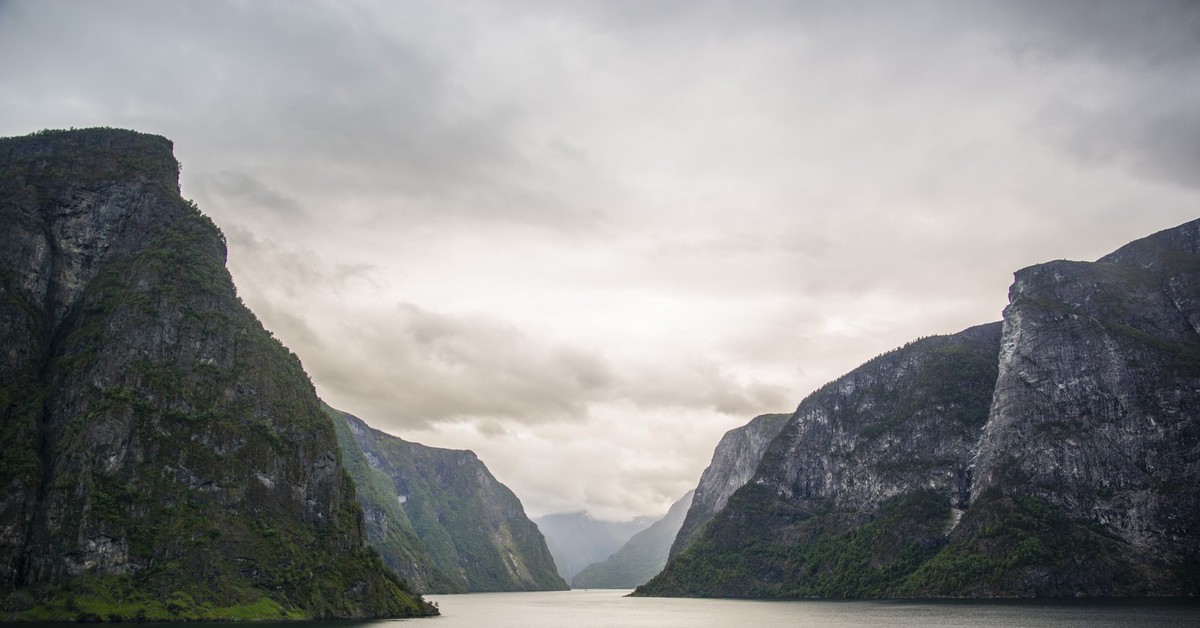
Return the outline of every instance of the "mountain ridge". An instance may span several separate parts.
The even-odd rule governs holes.
[[[789,414],[766,414],[756,417],[743,426],[727,431],[716,446],[711,463],[702,473],[694,493],[693,499],[669,552],[669,557],[673,557],[695,540],[715,514],[724,508],[730,496],[751,478],[769,444],[786,424]]]
[[[4,596],[2,616],[29,619],[260,619],[429,615],[437,611],[405,587],[366,547],[353,487],[340,464],[334,433],[296,356],[274,338],[238,299],[228,272],[224,237],[211,220],[178,194],[179,165],[166,138],[116,129],[49,131],[0,141],[0,335],[7,350],[0,355],[0,434],[7,442],[0,455],[0,580]]]
[[[556,571],[554,560],[538,527],[526,517],[521,501],[491,474],[474,452],[431,447],[401,439],[376,429],[352,414],[331,409],[331,417],[344,422],[347,431],[370,470],[380,473],[390,483],[382,496],[393,506],[403,504],[388,518],[382,503],[361,503],[368,514],[367,535],[382,540],[389,525],[402,535],[415,537],[430,559],[427,565],[410,551],[397,552],[398,543],[375,543],[385,562],[402,574],[420,581],[427,591],[444,593],[465,592],[563,590],[569,587]],[[343,455],[349,459],[356,454],[342,438]]]
[[[1004,320],[946,337],[924,338],[870,361],[806,397],[765,452],[752,479],[738,490],[696,540],[637,594],[777,598],[816,597],[977,597],[1195,595],[1200,592],[1200,503],[1195,488],[1200,468],[1200,221],[1193,221],[1129,243],[1096,262],[1053,261],[1016,271]]]

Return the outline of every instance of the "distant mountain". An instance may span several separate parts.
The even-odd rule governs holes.
[[[113,128],[47,132],[0,140],[0,437],[0,619],[135,620],[259,619],[406,616],[436,613],[393,575],[366,546],[353,487],[340,462],[335,434],[298,359],[270,334],[238,298],[225,265],[225,239],[215,225],[178,192],[178,166],[168,139]]]
[[[667,514],[644,530],[635,534],[616,552],[603,561],[591,564],[575,575],[572,581],[572,588],[604,588],[627,589],[641,585],[660,572],[666,563],[671,546],[693,501],[694,491],[690,491],[671,506]]]
[[[714,516],[724,508],[729,497],[752,477],[767,447],[786,424],[790,416],[786,414],[767,414],[756,417],[745,425],[728,431],[722,438],[715,449],[711,463],[702,473],[689,509],[677,535],[670,548],[670,557],[675,556],[695,539]]]
[[[636,533],[648,527],[655,519],[642,516],[626,522],[617,522],[597,520],[584,511],[573,513],[564,513],[547,515],[535,521],[545,538],[558,570],[564,580],[569,581],[586,566],[604,559],[617,550]]]
[[[538,528],[526,516],[520,501],[506,486],[496,480],[472,451],[435,448],[409,442],[369,427],[363,420],[344,412],[332,411],[352,439],[342,438],[343,458],[366,461],[348,466],[360,489],[359,499],[367,516],[367,535],[388,565],[432,592],[463,592],[561,590],[569,588],[555,570],[555,563]],[[414,547],[413,536],[419,541],[419,547]]]
[[[463,584],[447,577],[435,567],[432,559],[408,517],[391,478],[385,472],[373,467],[355,439],[347,415],[326,405],[322,405],[336,431],[343,464],[355,484],[356,498],[364,513],[365,529],[369,545],[377,551],[385,564],[408,582],[414,590],[424,592],[461,593],[467,590]]]
[[[765,452],[751,480],[738,490],[692,543],[672,558],[661,574],[638,590],[638,594],[740,597],[1054,597],[1200,594],[1200,305],[1200,220],[1134,242],[1095,262],[1053,261],[1017,271],[1003,320],[954,335],[924,338],[871,361],[806,397]]]

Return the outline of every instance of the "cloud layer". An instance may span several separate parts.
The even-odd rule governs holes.
[[[1093,259],[1134,238],[1196,218],[1200,186],[1200,8],[1189,2],[914,2],[910,3],[680,2],[0,2],[0,55],[13,61],[0,76],[0,134],[19,135],[43,128],[122,126],[169,136],[183,165],[183,190],[227,232],[231,270],[244,300],[302,359],[324,399],[383,429],[430,445],[473,448],[534,514],[585,508],[608,518],[660,513],[695,482],[721,433],[762,412],[788,411],[807,393],[874,355],[913,339],[999,318],[1012,270],[1055,258]]]

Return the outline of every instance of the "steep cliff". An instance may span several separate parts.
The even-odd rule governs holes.
[[[997,348],[994,325],[944,339],[927,339],[872,361],[805,400],[764,455],[754,478],[734,495],[701,536],[640,592],[647,594],[785,597],[810,596],[1083,596],[1200,594],[1200,353],[1200,220],[1137,241],[1094,263],[1057,261],[1017,271]],[[883,382],[887,395],[865,393]],[[960,358],[937,367],[944,357],[957,354]]]
[[[354,490],[339,461],[335,435],[297,358],[270,335],[236,296],[225,266],[225,245],[220,231],[179,193],[171,143],[160,137],[107,128],[0,139],[0,380],[0,584],[4,615],[31,618],[98,619],[160,619],[401,616],[431,613],[433,609],[407,591],[366,547]]]
[[[407,515],[391,478],[384,472],[372,466],[351,431],[350,422],[358,419],[326,405],[322,405],[334,426],[343,463],[355,486],[358,503],[363,510],[368,544],[378,552],[385,565],[404,578],[414,590],[423,592],[456,593],[467,592],[464,587],[448,578],[437,569]]]
[[[664,516],[633,536],[613,554],[604,560],[587,566],[572,578],[572,588],[599,588],[622,589],[634,588],[646,582],[661,571],[666,564],[671,546],[681,527],[692,503],[695,491],[690,491],[672,505]]]
[[[937,550],[954,506],[965,507],[970,499],[970,468],[976,443],[986,419],[996,377],[996,358],[999,351],[1000,323],[971,328],[955,335],[926,338],[874,359],[807,397],[765,451],[752,480],[736,492],[698,538],[671,560],[661,574],[638,590],[639,594],[775,597],[884,595],[896,574],[910,571]]]
[[[431,592],[560,590],[568,587],[558,575],[542,534],[526,516],[520,501],[508,488],[496,480],[473,452],[435,448],[409,442],[371,428],[360,419],[345,413],[339,413],[371,468],[387,476],[392,484],[391,492],[431,560],[431,568],[425,577]],[[404,563],[413,559],[393,555],[386,546],[376,545],[390,564],[406,575],[411,571]],[[377,525],[369,519],[368,531]]]
[[[674,557],[695,539],[714,516],[724,508],[730,496],[738,489],[751,479],[767,447],[786,424],[790,414],[768,414],[756,417],[745,425],[728,431],[718,443],[709,466],[702,473],[689,509],[669,552],[669,557]]]
[[[1037,556],[1009,569],[988,565],[985,582],[947,593],[1008,592],[1025,595],[1200,593],[1200,410],[1200,220],[1136,241],[1094,263],[1057,261],[1017,271],[1006,310],[997,390],[980,444],[972,490],[972,511],[1036,504],[1070,523],[1078,538],[1094,540],[1097,550],[1070,556],[1070,562],[1052,557],[1052,550],[1062,543],[1058,536],[1033,532],[1020,541]],[[985,538],[955,537],[957,552],[997,558]]]

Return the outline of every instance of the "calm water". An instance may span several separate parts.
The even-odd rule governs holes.
[[[441,618],[400,622],[372,622],[372,627],[383,623],[428,624],[429,628],[494,627],[562,628],[643,627],[669,628],[742,627],[758,626],[843,628],[848,627],[1058,627],[1103,628],[1200,626],[1200,601],[1158,600],[1088,602],[1066,601],[1045,602],[877,601],[805,601],[781,602],[623,597],[628,591],[584,590],[563,592],[507,593],[426,596],[441,607]]]
[[[593,590],[585,591],[522,593],[497,593],[425,596],[439,605],[443,616],[429,619],[375,621],[268,622],[245,624],[254,628],[594,628],[693,628],[812,627],[829,628],[892,627],[962,627],[1081,628],[1200,627],[1200,600],[1156,600],[1092,602],[1060,601],[982,602],[942,601],[918,602],[896,601],[807,601],[781,602],[623,597],[629,591]],[[166,624],[175,628],[229,628],[238,624],[189,624]],[[10,624],[40,628],[65,628],[79,624]]]

